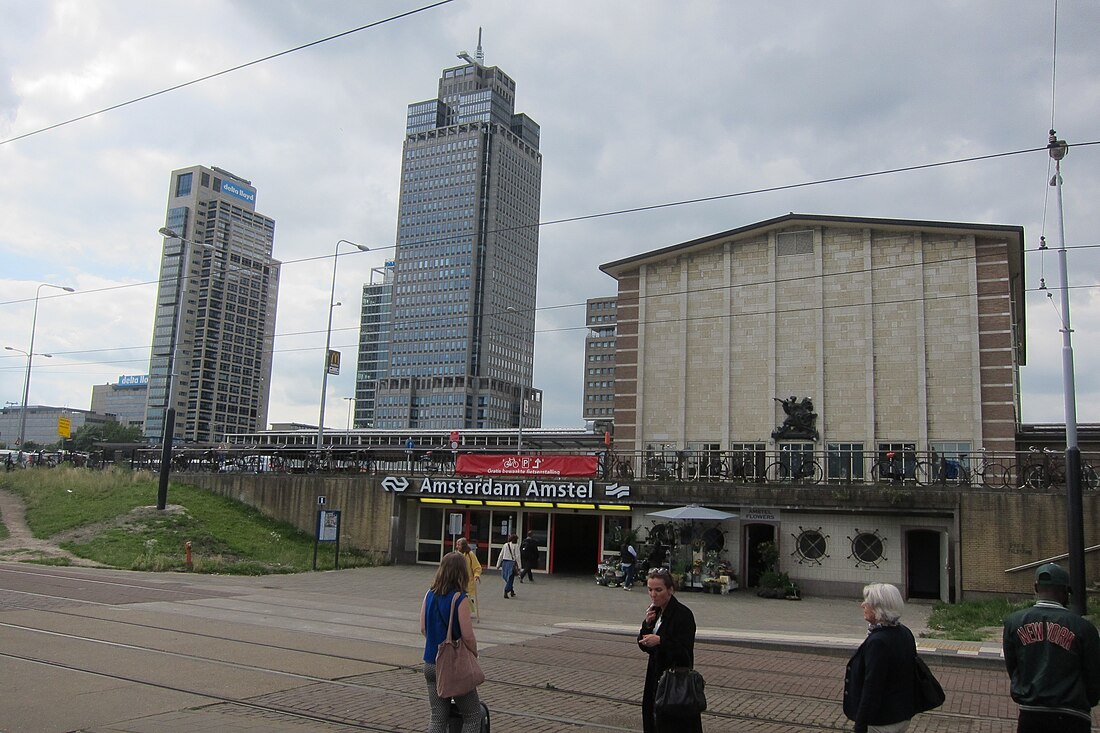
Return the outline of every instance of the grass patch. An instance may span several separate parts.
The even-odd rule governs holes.
[[[301,572],[312,568],[314,545],[312,536],[287,523],[265,517],[253,507],[188,486],[171,484],[167,511],[155,510],[156,476],[115,468],[100,473],[72,468],[19,471],[12,478],[0,477],[0,485],[21,495],[27,506],[27,523],[36,538],[52,538],[74,555],[116,568],[155,571],[185,570],[185,543],[191,541],[193,572],[254,575]],[[371,566],[379,563],[372,554],[344,547],[340,559],[341,567]],[[335,548],[326,543],[318,553],[318,568],[332,568]]]
[[[942,603],[935,604],[928,620],[929,631],[922,635],[928,638],[935,638],[965,641],[1001,641],[1004,618],[1015,611],[1033,605],[1034,600],[1012,601],[1004,599],[987,599],[952,604]],[[1090,604],[1087,617],[1094,625],[1100,623],[1100,605]]]

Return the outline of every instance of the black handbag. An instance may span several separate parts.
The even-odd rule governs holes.
[[[915,678],[914,707],[916,712],[921,713],[941,706],[945,700],[945,694],[941,685],[918,653],[915,658]]]
[[[673,667],[666,670],[659,679],[655,697],[655,710],[663,715],[680,716],[700,713],[706,710],[705,682],[701,674],[695,670],[683,667]]]

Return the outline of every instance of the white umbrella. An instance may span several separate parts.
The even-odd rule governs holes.
[[[719,510],[712,509],[696,504],[689,505],[647,513],[650,516],[673,520],[722,520],[735,518],[739,515]]]

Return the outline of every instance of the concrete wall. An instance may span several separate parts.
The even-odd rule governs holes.
[[[349,546],[382,554],[392,559],[391,541],[396,527],[394,495],[383,491],[377,480],[357,477],[340,477],[228,474],[186,474],[175,477],[178,481],[190,484],[256,508],[265,515],[291,524],[313,536],[316,531],[318,496],[326,496],[325,509],[341,511],[341,547]]]

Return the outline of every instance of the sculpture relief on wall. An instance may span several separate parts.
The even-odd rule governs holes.
[[[776,440],[787,439],[804,439],[818,441],[819,434],[815,426],[817,417],[811,397],[804,397],[799,401],[794,395],[786,399],[772,398],[781,404],[786,415],[783,424],[779,426],[771,433],[771,437]]]

